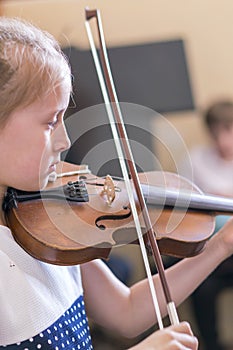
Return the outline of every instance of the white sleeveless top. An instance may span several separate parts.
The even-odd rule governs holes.
[[[0,324],[0,345],[14,344],[30,338],[38,334],[46,329],[62,316],[83,293],[80,270],[80,266],[58,266],[47,264],[35,259],[26,253],[15,241],[9,228],[0,225]]]

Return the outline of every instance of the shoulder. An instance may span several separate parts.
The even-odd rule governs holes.
[[[191,161],[206,159],[206,157],[211,157],[216,154],[214,147],[207,145],[201,145],[191,149],[192,150],[188,153],[190,154]]]
[[[210,145],[205,145],[207,146],[200,146],[196,147],[190,151],[190,156],[191,166],[193,170],[194,174],[196,172],[202,172],[211,168],[216,168],[216,164],[218,166],[221,162],[221,160],[217,151],[214,146]]]

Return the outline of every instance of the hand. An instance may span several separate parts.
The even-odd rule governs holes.
[[[181,324],[175,325],[170,326],[161,330],[156,331],[147,338],[138,344],[134,347],[129,349],[130,350],[189,350],[198,350],[198,342],[197,338],[193,334],[190,325],[186,322],[182,322]]]
[[[219,249],[223,248],[225,255],[225,259],[233,254],[233,218],[229,219],[224,225],[218,232],[216,235],[216,237],[213,237],[213,242],[216,238],[218,242],[219,240],[220,245],[218,246],[218,250]]]

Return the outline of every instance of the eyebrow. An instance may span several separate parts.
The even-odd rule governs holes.
[[[66,108],[62,109],[56,110],[49,112],[48,116],[50,117],[48,118],[54,117],[54,115],[57,115],[61,113],[66,111]]]

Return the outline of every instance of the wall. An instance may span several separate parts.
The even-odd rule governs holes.
[[[192,0],[188,1],[184,0],[171,1],[167,0],[114,0],[110,2],[102,0],[89,0],[87,5],[91,8],[100,8],[107,42],[108,46],[134,44],[182,37],[185,41],[186,49],[197,112],[187,113],[178,113],[166,115],[166,123],[164,120],[153,123],[152,128],[157,133],[159,129],[161,140],[156,146],[163,169],[176,170],[176,166],[185,150],[185,144],[189,148],[198,143],[206,141],[206,135],[200,119],[199,111],[215,98],[232,96],[233,71],[232,67],[233,57],[233,2],[229,0]],[[81,0],[43,0],[23,1],[2,1],[2,8],[5,15],[10,16],[19,16],[30,20],[46,29],[56,36],[62,44],[71,43],[86,48],[88,44],[84,24],[84,9],[88,2]],[[177,129],[185,143],[177,141]]]

